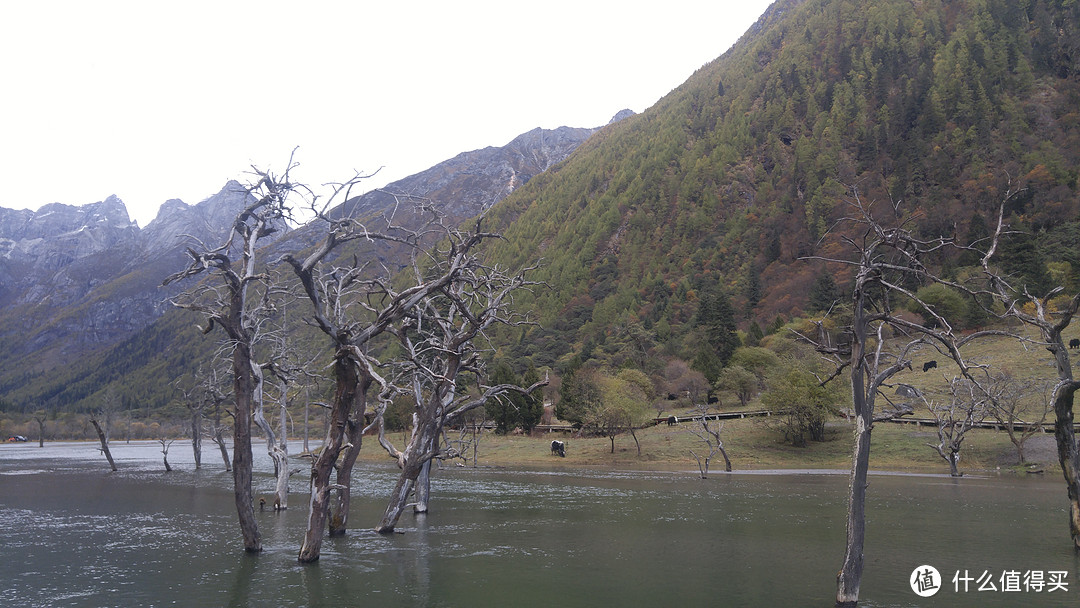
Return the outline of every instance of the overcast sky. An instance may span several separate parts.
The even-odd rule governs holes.
[[[230,179],[246,180],[251,165],[280,171],[295,146],[301,167],[296,177],[311,184],[348,179],[356,172],[382,171],[367,184],[372,188],[420,171],[464,151],[503,144],[533,127],[600,127],[624,107],[640,113],[730,47],[767,8],[768,0],[671,0],[650,3],[551,0],[529,3],[499,1],[233,2],[65,1],[38,0],[6,3],[0,23],[0,151],[0,207],[35,209],[51,201],[81,206],[117,194],[142,227],[152,220],[162,202],[176,197],[192,205],[217,192]]]

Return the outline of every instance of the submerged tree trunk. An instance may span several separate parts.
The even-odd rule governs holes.
[[[836,606],[841,607],[857,606],[864,560],[863,550],[865,538],[865,508],[871,434],[872,426],[868,416],[857,415],[856,420],[855,440],[849,489],[849,506],[847,520],[847,537],[843,565],[837,576],[837,595]]]
[[[202,438],[203,433],[202,428],[202,408],[192,409],[192,444],[194,459],[194,465],[197,470],[201,468]]]
[[[433,459],[428,459],[422,466],[415,485],[415,493],[416,501],[413,507],[415,513],[422,514],[428,512],[431,493],[431,471]]]
[[[1080,461],[1074,429],[1073,399],[1077,387],[1077,382],[1067,381],[1058,385],[1054,399],[1055,421],[1055,436],[1057,443],[1059,460],[1067,485],[1067,493],[1069,501],[1069,528],[1075,550],[1080,551],[1080,476]]]
[[[277,446],[283,474],[279,473],[277,480],[276,494],[280,501],[278,506],[279,510],[287,509],[289,489],[288,482],[292,472],[288,468],[288,441],[287,434],[288,426],[287,397],[287,385],[282,381],[281,388],[281,400],[279,416],[279,435]]]
[[[257,395],[254,405],[254,422],[263,431],[267,446],[267,452],[274,465],[276,482],[273,509],[277,511],[288,509],[288,481],[289,475],[287,455],[287,444],[284,437],[279,441],[272,427],[265,417],[263,405],[263,381],[262,372],[257,365],[253,365],[253,372]]]
[[[163,437],[160,441],[162,448],[163,460],[163,464],[166,472],[171,472],[172,470],[171,466],[168,462],[167,458],[168,452],[172,442],[166,438]]]
[[[213,440],[219,448],[220,455],[221,455],[227,473],[232,471],[231,459],[228,453],[223,434],[223,428],[218,424],[214,429]]]
[[[252,373],[252,362],[250,346],[241,340],[234,343],[233,358],[235,412],[233,457],[234,500],[243,539],[244,550],[249,553],[253,553],[262,551],[260,535],[255,517],[252,487],[253,459],[251,436],[251,422],[255,393],[255,380]]]
[[[36,417],[35,416],[35,420],[38,424],[39,428],[39,448],[44,448],[44,438],[45,422],[46,420],[44,415]]]
[[[413,434],[408,445],[399,459],[402,469],[381,522],[376,528],[376,532],[385,534],[393,532],[400,517],[407,506],[409,496],[421,472],[435,454],[441,429],[439,420],[428,408],[424,408],[417,417]],[[435,395],[432,399],[439,399]]]
[[[849,489],[845,552],[842,566],[837,575],[836,607],[857,606],[864,562],[865,518],[865,504],[873,419],[873,400],[867,395],[865,349],[868,327],[862,292],[857,286],[854,299],[852,327],[853,341],[851,347],[851,378],[855,426],[854,441]]]
[[[90,420],[95,429],[100,441],[101,449],[107,459],[112,471],[116,471],[118,470],[110,451],[106,435],[96,418],[91,418]]]
[[[356,401],[353,409],[355,410],[348,424],[348,441],[337,465],[336,480],[336,500],[332,501],[328,532],[332,537],[346,534],[351,503],[351,479],[355,463],[362,446],[363,433],[365,428],[366,398],[367,391],[372,382],[371,377],[365,373],[361,378],[356,391]]]
[[[331,494],[331,476],[343,446],[349,421],[349,414],[356,397],[360,381],[358,365],[353,361],[347,349],[343,348],[336,353],[334,367],[337,387],[330,413],[330,418],[323,446],[318,456],[312,463],[308,526],[298,558],[301,563],[310,563],[318,560],[329,513]]]

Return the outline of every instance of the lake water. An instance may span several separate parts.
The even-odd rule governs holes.
[[[294,475],[289,511],[257,513],[265,550],[255,557],[243,554],[231,494],[231,480],[214,451],[204,450],[202,471],[194,471],[190,446],[177,442],[168,454],[175,471],[165,474],[157,442],[112,445],[120,471],[112,474],[93,443],[0,445],[1,603],[6,606],[62,607],[201,606],[364,606],[832,606],[844,542],[846,475],[813,473],[716,473],[704,481],[691,471],[679,473],[449,468],[435,473],[430,515],[403,515],[399,534],[383,537],[367,530],[379,520],[396,473],[393,463],[357,466],[351,522],[356,529],[343,538],[326,539],[320,562],[302,567],[295,559],[306,522],[307,474]],[[1080,601],[1080,563],[1067,538],[1065,487],[1056,477],[998,478],[873,475],[869,491],[867,547],[861,606],[1076,606]],[[1002,592],[1002,575],[1011,584],[1012,572],[1061,576],[1067,590]],[[913,570],[924,563],[937,567],[945,581],[935,597],[919,598],[908,584]],[[273,489],[270,460],[257,455],[256,492],[267,496]],[[998,591],[979,591],[976,579],[954,590],[953,575],[966,570],[973,580],[987,573]]]

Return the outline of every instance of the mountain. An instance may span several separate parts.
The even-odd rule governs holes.
[[[846,280],[840,268],[804,261],[807,255],[844,255],[833,230],[851,210],[846,198],[852,185],[882,212],[896,202],[922,236],[957,236],[964,244],[982,237],[1008,187],[1023,189],[1006,208],[1016,236],[1003,264],[1030,285],[1045,284],[1047,273],[1076,288],[1080,256],[1077,182],[1080,145],[1080,4],[1050,0],[1019,3],[1003,0],[918,1],[780,0],[724,55],[706,65],[652,107],[597,134],[563,164],[529,182],[492,211],[493,226],[506,237],[491,250],[494,261],[513,266],[541,257],[546,265],[535,277],[551,287],[518,302],[538,314],[542,327],[514,334],[502,353],[512,360],[559,366],[595,356],[614,365],[640,351],[692,360],[703,351],[701,307],[721,296],[729,300],[743,330],[802,313],[817,276],[835,275],[838,285]],[[948,274],[961,271],[965,259],[935,259]]]
[[[185,285],[160,286],[163,279],[186,265],[185,247],[195,238],[213,246],[223,241],[238,212],[248,203],[250,196],[242,185],[231,180],[219,193],[194,206],[173,198],[162,205],[155,219],[140,231],[117,196],[87,206],[48,205],[36,212],[0,208],[0,398],[22,409],[35,409],[46,403],[83,408],[111,382],[125,385],[118,393],[125,404],[150,401],[159,406],[169,399],[166,390],[145,388],[160,385],[160,378],[177,376],[201,362],[210,346],[190,333],[191,319],[167,303]],[[440,207],[453,222],[473,217],[540,173],[564,160],[597,129],[562,127],[554,130],[536,129],[520,135],[506,145],[462,153],[427,170],[346,202],[333,213],[376,214],[394,202],[392,193],[426,198]],[[280,231],[268,252],[302,250],[322,237],[318,225]]]
[[[427,197],[462,219],[490,206],[487,227],[504,235],[487,250],[491,263],[514,268],[542,259],[543,267],[532,277],[548,285],[514,300],[541,322],[497,335],[498,357],[560,371],[592,358],[609,365],[653,366],[674,357],[694,362],[715,355],[717,331],[730,317],[743,331],[772,326],[805,310],[822,279],[843,286],[843,269],[806,258],[846,256],[839,238],[852,186],[881,213],[899,213],[922,237],[955,236],[964,244],[981,239],[1009,190],[1006,212],[1013,232],[1001,259],[1004,269],[1035,290],[1055,282],[1078,289],[1080,262],[1080,4],[1069,0],[879,0],[777,0],[734,46],[644,112],[601,128],[560,160],[556,135],[541,131],[516,146],[464,154],[434,168],[419,184],[396,182],[383,191]],[[31,350],[15,366],[14,348],[5,347],[0,390],[17,408],[85,406],[108,385],[149,408],[169,399],[162,383],[194,365],[183,357],[191,325],[174,312],[63,370]],[[14,303],[26,290],[19,273],[29,261],[1,266],[5,297]],[[379,191],[348,202],[344,212],[376,213],[392,199]],[[928,262],[947,276],[961,276],[971,259],[944,255]],[[316,239],[319,231],[307,226],[281,238],[274,246],[299,249]],[[4,327],[37,326],[37,318],[4,309]],[[60,351],[85,338],[69,331],[67,340],[44,342]],[[75,325],[86,305],[63,312]],[[138,263],[130,271],[164,276]]]
[[[518,136],[504,146],[493,146],[462,153],[421,172],[353,198],[331,211],[331,215],[363,218],[379,214],[391,208],[399,197],[412,197],[429,201],[442,211],[451,223],[457,223],[476,216],[501,200],[536,176],[563,161],[599,128],[573,128],[564,126],[553,130],[537,128]],[[323,227],[315,221],[298,228],[285,240],[279,242],[275,250],[297,251],[314,244],[324,236]],[[634,113],[629,110],[623,110],[612,118],[611,124]],[[406,223],[409,218],[398,218]]]
[[[192,207],[176,200],[163,205],[156,219],[143,231],[130,220],[123,202],[114,195],[94,204],[79,206],[49,204],[36,211],[0,209],[0,370],[0,394],[8,395],[32,377],[66,367],[121,341],[160,317],[167,307],[166,299],[178,291],[158,288],[164,275],[179,270],[184,264],[183,248],[188,235],[212,243],[224,238],[228,225],[218,218],[235,216],[249,196],[238,182],[229,182],[219,193]]]

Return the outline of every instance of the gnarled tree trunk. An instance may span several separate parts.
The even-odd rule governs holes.
[[[416,501],[414,505],[414,512],[419,514],[428,513],[431,491],[431,471],[433,459],[428,459],[422,466],[415,485],[415,493]]]
[[[439,416],[429,408],[425,407],[420,410],[410,441],[399,460],[402,466],[402,470],[390,497],[384,516],[376,528],[376,532],[385,534],[393,532],[400,517],[408,505],[408,499],[422,470],[435,454],[441,427]],[[439,399],[436,395],[433,399]]]
[[[372,383],[372,378],[366,373],[361,373],[356,392],[356,402],[353,408],[354,412],[348,423],[348,441],[337,464],[336,483],[337,488],[336,499],[331,504],[328,533],[332,536],[344,535],[347,529],[349,512],[351,504],[351,481],[353,469],[361,448],[364,429],[367,390]]]
[[[227,450],[224,437],[223,427],[219,424],[214,427],[212,438],[215,443],[219,448],[220,454],[227,472],[231,472],[232,468],[231,460]]]
[[[264,380],[262,371],[257,364],[253,368],[253,374],[256,384],[256,397],[254,407],[254,422],[263,431],[267,446],[267,452],[273,463],[276,481],[274,502],[273,507],[275,511],[285,510],[288,506],[288,480],[290,473],[288,467],[287,443],[284,437],[279,441],[270,423],[266,420],[263,405],[263,384]]]
[[[298,558],[301,563],[310,563],[319,559],[322,542],[329,512],[331,495],[331,476],[343,446],[349,421],[349,413],[356,398],[360,380],[358,367],[351,357],[347,349],[342,348],[336,353],[334,366],[336,381],[336,390],[330,413],[330,418],[324,443],[322,448],[312,465],[308,525]]]
[[[1055,437],[1057,442],[1059,462],[1067,485],[1067,494],[1069,502],[1069,526],[1074,548],[1080,552],[1080,461],[1074,429],[1074,420],[1073,407],[1074,395],[1079,385],[1076,381],[1064,380],[1056,388],[1054,397],[1055,425]]]
[[[202,419],[203,419],[201,406],[200,408],[192,408],[192,418],[191,422],[192,430],[192,444],[195,467],[198,471],[201,467],[202,441]]]
[[[108,443],[108,439],[104,431],[95,417],[91,417],[90,421],[95,429],[99,439],[102,451],[106,457],[112,471],[116,471],[118,470],[110,451]]]
[[[855,422],[854,441],[849,488],[845,552],[842,566],[837,575],[836,607],[856,606],[858,600],[864,561],[866,491],[873,420],[873,400],[868,398],[865,384],[866,378],[865,346],[867,338],[867,325],[862,293],[856,291],[852,329],[854,337],[850,359],[852,368],[851,377]]]
[[[234,443],[232,464],[234,484],[234,502],[237,510],[245,551],[251,553],[262,551],[261,540],[254,512],[252,485],[253,457],[251,439],[251,423],[254,401],[255,381],[252,374],[252,363],[250,347],[244,342],[234,342],[233,358],[234,392],[236,408],[233,439]]]

